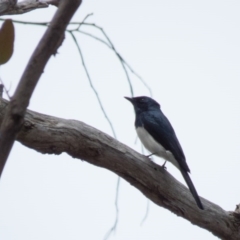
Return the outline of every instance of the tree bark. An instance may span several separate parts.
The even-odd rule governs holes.
[[[19,2],[16,1],[18,0],[0,0],[0,16],[5,15],[10,15],[23,14],[33,10],[42,8],[46,8],[50,5],[54,5],[57,6],[59,5],[60,0],[40,0],[42,1],[36,0],[27,0]]]
[[[175,179],[165,170],[158,165],[152,162],[146,157],[140,154],[106,134],[80,121],[62,119],[42,114],[28,110],[25,115],[23,124],[17,136],[17,141],[30,148],[44,154],[60,154],[64,152],[75,158],[83,160],[97,166],[102,167],[111,171],[123,178],[143,193],[148,198],[158,205],[167,209],[196,225],[209,231],[220,238],[231,240],[240,239],[240,214],[237,212],[228,212],[210,201],[200,198],[206,210],[200,210],[197,206],[188,189],[182,184]],[[8,102],[0,97],[0,125],[7,108]]]

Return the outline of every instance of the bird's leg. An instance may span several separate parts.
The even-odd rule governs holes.
[[[165,159],[165,163],[164,161],[163,165],[159,165],[165,170],[168,168],[165,166],[167,162]],[[155,155],[155,153],[151,153],[151,154],[145,156],[148,158],[149,158],[153,155]]]
[[[167,169],[166,166],[165,166],[167,161],[165,161],[163,165],[161,167],[166,170]]]
[[[149,158],[153,155],[155,155],[155,153],[151,153],[151,154],[145,156],[148,158]]]

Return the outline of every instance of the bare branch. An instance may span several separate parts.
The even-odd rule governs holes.
[[[100,107],[106,119],[110,126],[114,137],[116,138],[116,134],[111,121],[110,120],[104,108],[98,93],[93,84],[89,73],[86,66],[82,52],[80,47],[76,39],[76,38],[72,32],[70,32],[70,34],[72,37],[76,45],[81,58],[82,64],[88,79],[90,85],[98,101]]]
[[[120,181],[120,177],[118,177],[117,182],[116,189],[115,204],[115,208],[116,212],[115,221],[113,225],[106,234],[104,238],[104,240],[106,240],[110,237],[111,233],[115,232],[117,227],[118,221],[119,210],[118,207],[118,199],[119,191]]]
[[[144,156],[140,154],[106,134],[79,121],[62,119],[41,114],[31,111],[26,111],[25,118],[21,130],[17,136],[17,140],[26,146],[42,153],[55,154],[66,153],[75,158],[84,160],[94,165],[110,170],[123,178],[143,193],[148,198],[156,204],[167,209],[194,224],[211,232],[215,235],[222,239],[235,240],[240,238],[239,219],[234,212],[228,212],[210,201],[201,198],[205,210],[198,209],[192,196],[188,189],[174,178],[165,170]],[[0,122],[2,121],[8,102],[0,98]]]
[[[6,94],[8,97],[9,100],[11,98],[9,94],[9,90],[6,88],[4,83],[2,79],[1,78],[0,76],[0,81],[2,88],[2,92],[4,90]],[[1,96],[2,98],[2,95]]]
[[[17,23],[27,25],[43,26],[45,27],[49,25],[51,23],[49,22],[37,22],[25,21],[13,20],[12,18],[12,22],[15,23]],[[5,21],[5,18],[0,18],[0,21]]]
[[[81,0],[69,0],[67,1],[61,1],[58,9],[50,25],[43,36],[29,61],[29,62],[21,78],[14,95],[12,97],[6,113],[2,122],[0,132],[1,136],[0,141],[0,175],[1,175],[6,161],[10,152],[16,136],[22,124],[25,112],[32,94],[41,75],[45,66],[52,54],[56,53],[56,48],[59,44],[59,42],[62,38],[65,30],[70,20],[81,2]]]
[[[141,224],[140,225],[142,226],[144,222],[145,222],[147,218],[149,213],[149,209],[150,203],[149,199],[147,199],[147,205],[145,214],[143,219],[142,220]]]
[[[40,8],[47,8],[51,3],[51,5],[55,5],[55,1],[49,0],[30,0],[22,1],[18,3],[17,2],[16,0],[0,0],[0,15],[10,15],[23,14],[30,11]]]
[[[93,16],[93,13],[90,13],[86,15],[82,21],[83,22],[84,22],[91,16]]]
[[[132,97],[134,95],[132,86],[129,75],[128,76],[127,68],[141,81],[148,90],[150,94],[150,96],[152,96],[152,92],[151,89],[139,74],[136,73],[133,69],[123,58],[117,51],[112,42],[102,27],[100,27],[94,23],[88,23],[82,22],[79,26],[75,31],[77,31],[88,36],[93,38],[96,40],[101,42],[113,50],[119,59],[125,72],[129,85]],[[107,42],[99,38],[92,34],[79,30],[79,27],[82,25],[86,25],[94,27],[101,31],[101,32],[104,36],[106,38]],[[71,22],[70,25],[80,24],[81,23]],[[75,30],[71,30],[73,31]]]
[[[84,22],[80,24],[83,25],[91,26],[99,30],[100,30],[100,31],[106,39],[108,44],[105,44],[108,46],[114,51],[118,58],[125,72],[128,82],[132,98],[134,95],[133,89],[132,85],[129,75],[125,66],[125,62],[123,58],[121,56],[116,50],[116,49],[113,44],[112,42],[102,27],[99,26],[94,23],[87,23]],[[97,40],[99,40],[99,38],[94,38]]]
[[[93,15],[93,13],[89,14],[84,18],[82,22],[70,22],[69,25],[77,25],[77,28],[69,30],[65,30],[70,33],[77,32],[88,36],[102,43],[112,50],[116,55],[120,62],[124,70],[129,86],[132,97],[133,95],[133,89],[128,70],[138,78],[148,90],[150,94],[152,97],[152,93],[151,89],[143,79],[126,61],[120,54],[116,49],[108,36],[101,26],[99,26],[94,23],[86,23],[87,18]],[[93,27],[100,31],[106,39],[107,40],[104,40],[90,33],[80,30],[80,27],[85,25]],[[23,21],[13,20],[14,23],[25,24],[40,26],[48,26],[50,22],[29,22]],[[1,22],[5,19],[0,18]],[[73,33],[74,37],[76,36]],[[79,47],[76,44],[77,48]]]

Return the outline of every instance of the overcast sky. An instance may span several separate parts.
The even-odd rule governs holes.
[[[89,13],[95,14],[87,20],[102,26],[119,52],[152,89],[153,96],[161,105],[163,111],[174,127],[187,159],[191,172],[191,176],[199,195],[217,204],[227,211],[232,211],[240,201],[239,181],[240,155],[240,94],[240,1],[135,1],[88,0],[84,2],[74,17],[73,21],[80,21]],[[114,206],[117,176],[110,172],[63,154],[59,156],[43,155],[27,148],[16,142],[0,180],[0,239],[9,240],[57,240],[102,239],[115,221],[115,210]],[[73,41],[67,33],[66,38],[57,56],[51,58],[42,76],[31,100],[29,109],[42,113],[68,119],[80,120],[112,136],[111,130],[100,109],[81,64],[81,60]],[[93,82],[101,98],[106,111],[114,126],[118,140],[140,152],[142,147],[139,141],[135,144],[134,114],[132,106],[122,97],[131,95],[126,77],[117,57],[104,45],[86,36],[78,34],[77,37]],[[141,193],[125,181],[121,179],[119,194],[119,221],[116,232],[108,239],[117,240],[156,240],[163,239],[208,240],[217,239],[211,233],[196,226],[151,202],[147,219],[142,225],[148,201]],[[0,75],[12,95],[32,52],[46,28],[15,24],[16,33],[15,50],[12,59],[0,69]],[[14,19],[29,21],[49,21],[57,8],[49,7],[18,16],[10,16]],[[135,96],[149,95],[149,91],[135,76],[131,75]],[[180,173],[169,162],[166,169],[180,181],[184,183]],[[90,27],[85,27],[84,30],[101,37],[101,33]]]

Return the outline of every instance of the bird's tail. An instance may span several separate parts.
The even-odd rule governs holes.
[[[182,170],[180,170],[183,176],[183,177],[187,184],[189,189],[193,196],[197,204],[200,209],[204,210],[203,206],[197,192],[189,175],[188,172],[185,171],[181,169]]]

